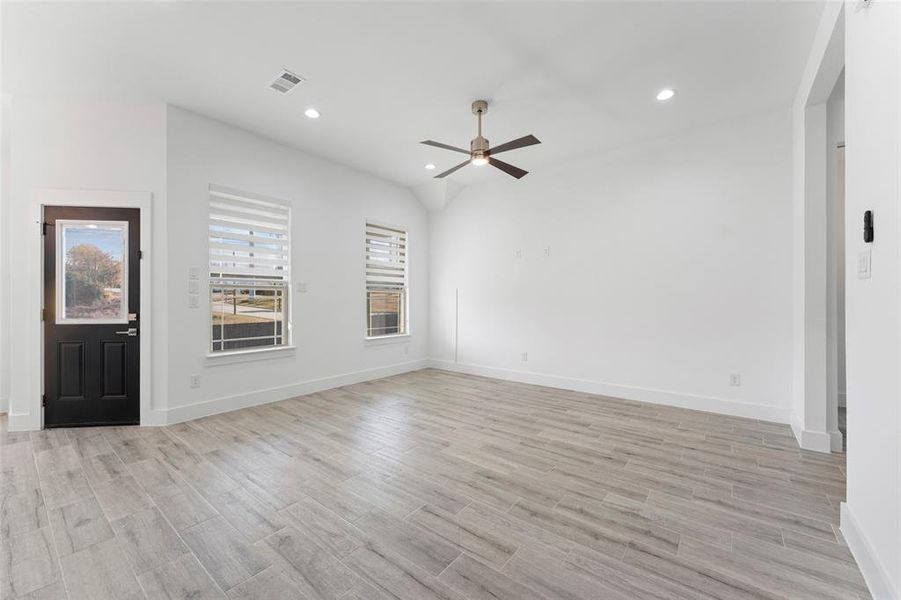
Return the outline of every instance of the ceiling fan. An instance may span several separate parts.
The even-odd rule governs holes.
[[[472,103],[472,111],[478,118],[478,136],[471,141],[471,147],[468,151],[464,149],[430,140],[423,141],[422,144],[468,154],[471,158],[435,176],[435,178],[444,178],[470,163],[477,166],[489,164],[501,170],[518,179],[524,176],[529,172],[494,158],[495,154],[519,148],[541,143],[534,135],[528,135],[492,148],[489,145],[489,141],[482,136],[482,116],[487,113],[488,103],[484,100],[477,100]]]

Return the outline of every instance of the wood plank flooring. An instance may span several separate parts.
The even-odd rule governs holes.
[[[869,598],[865,584],[838,531],[839,503],[845,495],[844,454],[822,455],[799,450],[787,426],[431,370],[424,370],[162,428],[85,428],[9,434],[1,420],[0,599],[240,598],[353,600],[504,599],[524,600],[762,598]]]

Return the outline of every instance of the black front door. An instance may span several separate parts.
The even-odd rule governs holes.
[[[139,338],[140,224],[139,209],[71,207],[44,207],[44,384],[45,402],[44,423],[46,427],[127,424],[139,424]]]

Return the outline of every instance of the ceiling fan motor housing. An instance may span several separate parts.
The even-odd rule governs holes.
[[[489,149],[489,140],[482,136],[478,136],[471,141],[471,153],[473,158],[486,156]]]

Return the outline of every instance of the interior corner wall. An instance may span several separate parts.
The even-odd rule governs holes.
[[[901,3],[874,0],[866,6],[854,1],[846,4],[846,52],[845,75],[846,121],[846,262],[849,272],[846,283],[847,409],[847,502],[842,508],[842,530],[868,583],[874,598],[901,598],[901,367],[901,213],[901,24]],[[875,238],[869,245],[862,240],[863,213],[873,210]],[[856,274],[860,254],[870,254],[871,276],[860,280]]]
[[[791,124],[789,110],[762,113],[542,169],[517,182],[505,177],[467,188],[431,220],[431,354],[437,366],[591,392],[788,423],[791,391],[791,276]],[[731,385],[731,374],[740,375],[740,386]]]
[[[167,172],[169,207],[167,238],[170,267],[167,274],[169,343],[167,420],[171,422],[260,403],[424,367],[428,346],[428,290],[427,267],[429,244],[426,211],[409,189],[282,145],[256,135],[182,109],[169,106],[167,122]],[[193,267],[203,273],[208,263],[208,187],[210,183],[285,200],[292,206],[292,277],[308,291],[300,294],[297,284],[291,298],[295,352],[249,362],[209,357],[209,299],[202,293],[199,308],[188,306],[188,269]],[[364,224],[367,219],[408,227],[410,283],[410,336],[395,343],[365,342]],[[200,388],[190,388],[191,375],[200,375]]]
[[[13,95],[9,107],[9,201],[4,219],[8,232],[8,248],[24,251],[33,247],[35,236],[40,236],[39,222],[31,213],[35,189],[52,189],[144,191],[153,193],[154,217],[161,217],[165,203],[165,105],[153,104],[49,99]],[[15,351],[9,353],[9,425],[11,429],[36,429],[41,427],[40,325],[41,289],[39,261],[30,256],[28,260],[10,260],[8,285],[16,294],[16,307],[9,306],[9,330],[4,335],[10,345],[15,340]],[[154,346],[162,341],[164,330],[154,328]],[[165,231],[162,222],[154,230],[154,236]],[[155,239],[155,247],[162,245]]]

